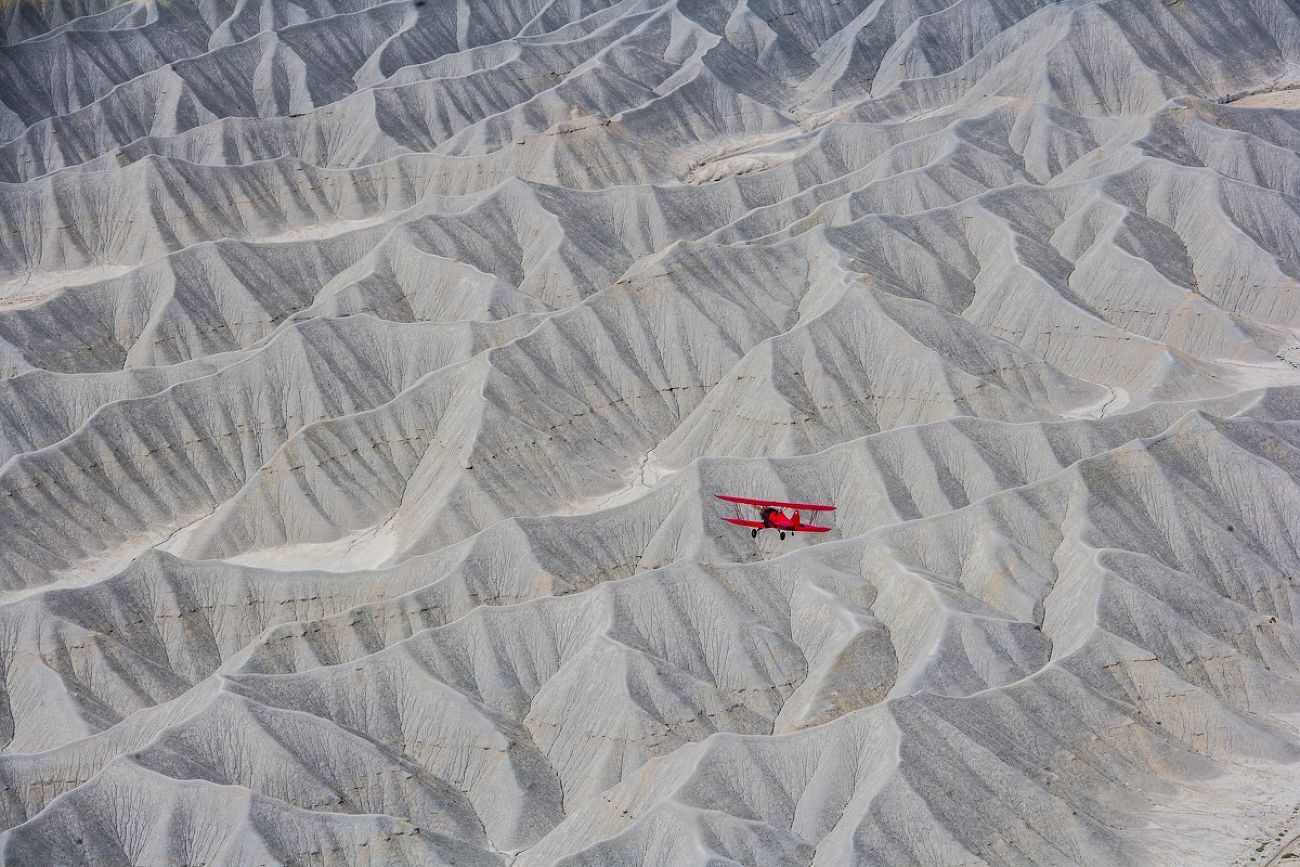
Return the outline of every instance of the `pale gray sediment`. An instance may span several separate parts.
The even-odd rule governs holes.
[[[0,26],[0,848],[7,864],[631,865],[1219,865],[1284,864],[1300,819],[1300,100],[1300,4],[1294,0],[346,0],[2,0]],[[719,520],[718,491],[839,505],[825,537],[757,538]]]

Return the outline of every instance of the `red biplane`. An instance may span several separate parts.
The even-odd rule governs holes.
[[[784,502],[747,498],[721,494],[714,494],[718,499],[734,504],[759,508],[759,520],[749,520],[739,517],[739,508],[735,517],[724,516],[723,520],[735,525],[751,529],[751,536],[756,538],[760,530],[770,528],[778,530],[781,539],[784,540],[786,532],[796,532],[821,533],[829,531],[830,527],[803,523],[800,513],[804,511],[815,512],[828,512],[836,510],[833,505]],[[793,515],[787,515],[785,510],[793,510]]]

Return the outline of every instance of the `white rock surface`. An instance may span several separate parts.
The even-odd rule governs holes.
[[[1300,823],[1300,12],[1297,0],[161,0],[7,0],[0,10],[0,850],[7,864],[620,865],[1240,865],[1281,856]],[[718,490],[839,504],[826,537],[754,540],[719,520]]]

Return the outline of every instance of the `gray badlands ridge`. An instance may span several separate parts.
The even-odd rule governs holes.
[[[178,865],[1240,865],[1288,862],[1300,817],[1300,0],[170,0],[0,1],[0,849],[7,864]],[[714,491],[838,503],[833,533],[782,541],[722,524]]]

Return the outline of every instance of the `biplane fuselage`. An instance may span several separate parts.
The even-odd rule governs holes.
[[[760,509],[760,519],[766,528],[783,529],[798,531],[802,524],[800,512],[796,510],[793,514],[788,516],[780,509],[771,506]]]

